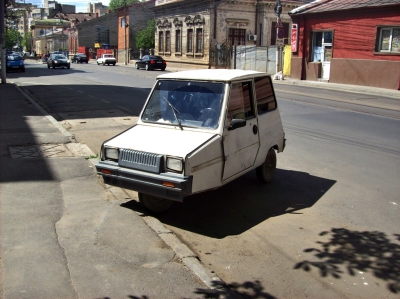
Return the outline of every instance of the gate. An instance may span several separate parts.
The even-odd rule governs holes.
[[[231,46],[226,43],[222,43],[224,44],[218,44],[214,46],[210,46],[210,66],[213,68],[223,68],[230,69],[233,65],[232,63],[231,65],[232,57],[232,46]]]

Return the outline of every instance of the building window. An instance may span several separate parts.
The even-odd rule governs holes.
[[[188,29],[187,34],[187,52],[193,52],[193,29]]]
[[[202,53],[203,51],[203,32],[202,28],[197,28],[196,31],[196,53]]]
[[[289,44],[289,23],[282,22],[283,28],[283,34],[284,44]],[[277,33],[276,22],[272,22],[271,38],[271,42],[270,45],[276,45]]]
[[[170,31],[166,31],[165,40],[166,38],[166,52],[171,52],[171,36]]]
[[[125,18],[121,18],[121,27],[125,27],[126,21],[125,23]]]
[[[163,31],[160,31],[159,34],[159,52],[163,52],[164,46],[164,38]]]
[[[176,37],[175,48],[176,46],[175,51],[177,52],[181,52],[181,32],[180,30],[176,30]]]
[[[230,28],[229,31],[228,39],[228,43],[231,45],[245,45],[246,31],[245,29],[236,29]]]
[[[333,35],[333,31],[319,31],[321,32],[315,31],[317,32],[313,32],[313,36],[312,53],[311,61],[316,62],[330,61],[332,57],[332,47]]]
[[[379,32],[378,30],[379,38],[376,40],[379,40],[379,44],[378,51],[381,52],[393,52],[400,53],[400,27],[386,27],[384,28],[380,28]]]

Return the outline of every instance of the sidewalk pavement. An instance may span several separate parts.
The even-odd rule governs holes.
[[[157,219],[140,212],[141,208],[134,195],[119,188],[106,188],[96,173],[94,165],[97,159],[87,146],[77,142],[73,136],[15,84],[0,84],[0,190],[1,206],[0,217],[1,239],[0,280],[0,298],[113,298],[163,298],[242,298],[227,288],[224,282],[202,264],[194,253]]]

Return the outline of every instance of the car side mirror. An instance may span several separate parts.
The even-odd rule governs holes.
[[[229,126],[228,130],[234,130],[238,128],[246,126],[246,120],[244,119],[232,119],[232,121],[230,127]]]

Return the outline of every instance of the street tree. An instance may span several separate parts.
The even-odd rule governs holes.
[[[154,31],[155,33],[155,24],[154,19],[150,19],[152,20],[148,20],[147,27],[137,33],[136,40],[136,45],[138,48],[142,48],[147,49],[154,48],[155,44]]]
[[[11,49],[15,46],[21,47],[22,37],[19,31],[15,29],[11,28],[12,29],[7,29],[5,32],[5,45],[7,49]]]
[[[110,10],[114,11],[116,9],[122,7],[126,5],[135,4],[133,3],[144,2],[141,0],[110,0],[109,5]]]

